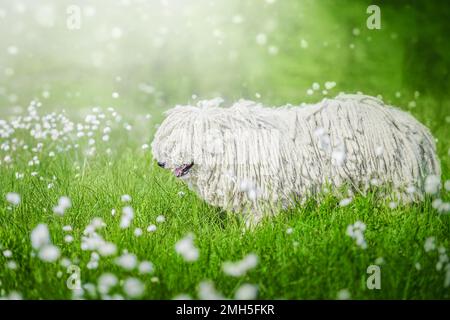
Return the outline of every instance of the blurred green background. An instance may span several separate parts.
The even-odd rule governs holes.
[[[194,100],[221,96],[230,102],[240,98],[258,100],[268,105],[295,104],[318,101],[323,98],[322,88],[326,80],[336,82],[337,86],[325,95],[333,96],[342,91],[382,95],[386,101],[404,108],[426,107],[426,97],[432,97],[434,106],[431,112],[436,119],[444,119],[449,111],[450,26],[450,6],[443,1],[425,1],[273,0],[108,0],[86,1],[50,0],[9,1],[0,0],[0,106],[2,114],[19,112],[33,99],[40,99],[47,108],[73,110],[96,106],[113,106],[119,109],[155,112],[169,108],[175,104],[187,104]],[[381,9],[381,30],[370,30],[366,27],[367,7],[376,3]],[[75,4],[81,9],[80,30],[67,28],[68,7]],[[309,96],[307,92],[315,81],[322,87]]]

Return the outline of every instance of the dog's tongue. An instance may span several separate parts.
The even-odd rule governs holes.
[[[184,167],[185,166],[183,166],[175,168],[174,173],[175,176],[177,177],[181,177],[183,173]]]

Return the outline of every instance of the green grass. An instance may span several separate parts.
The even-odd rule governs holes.
[[[319,205],[314,200],[265,221],[255,230],[243,233],[243,222],[234,216],[225,214],[205,204],[169,173],[156,166],[149,153],[141,150],[137,127],[129,133],[119,126],[114,126],[111,142],[97,142],[97,154],[89,159],[81,155],[86,146],[86,138],[76,139],[80,150],[57,153],[56,158],[48,158],[48,152],[68,143],[44,141],[45,146],[40,155],[39,176],[33,177],[29,174],[37,168],[26,166],[33,153],[29,151],[17,150],[18,160],[13,166],[0,166],[0,195],[13,191],[22,195],[22,203],[11,210],[3,198],[0,203],[0,235],[2,250],[10,249],[14,255],[10,258],[0,256],[0,264],[6,266],[7,260],[15,260],[18,269],[11,270],[3,266],[0,272],[2,294],[18,290],[26,299],[41,299],[72,298],[72,292],[66,286],[67,272],[59,263],[49,263],[32,256],[30,232],[38,223],[46,223],[49,227],[53,243],[61,249],[61,256],[66,257],[81,268],[82,283],[97,283],[97,279],[103,272],[112,272],[122,279],[137,277],[146,284],[145,299],[169,299],[182,293],[197,297],[197,285],[204,279],[212,279],[218,290],[231,299],[237,288],[244,283],[258,284],[260,298],[306,299],[335,299],[340,289],[348,289],[354,299],[378,298],[397,299],[448,298],[448,288],[444,287],[445,271],[437,271],[438,251],[425,252],[424,243],[428,237],[434,236],[438,246],[449,247],[450,216],[439,214],[431,208],[430,199],[421,204],[391,209],[370,194],[366,197],[358,197],[347,207],[339,207],[339,199],[328,195]],[[101,257],[98,269],[90,270],[86,268],[91,253],[80,249],[81,237],[85,228],[94,217],[101,217],[107,225],[98,232],[107,240],[116,244],[120,252],[125,249],[136,255],[139,260],[151,260],[156,269],[152,275],[139,275],[137,271],[125,271],[114,263],[114,257]],[[259,258],[258,266],[243,277],[234,278],[222,273],[223,261],[236,261],[254,252]],[[188,264],[175,251],[175,243],[190,232],[195,235],[195,244],[200,250],[199,260]],[[353,239],[346,235],[346,227],[358,220],[363,221],[367,226],[365,236],[368,246],[365,250],[358,247]],[[135,217],[130,228],[124,230],[119,227],[123,194],[131,194]],[[367,267],[378,263],[381,268],[381,290],[366,289]],[[61,195],[68,195],[74,204],[63,217],[55,215],[52,210]],[[167,221],[157,225],[157,232],[151,233],[144,230],[162,213]],[[15,136],[24,137],[31,147],[36,144],[19,129]],[[69,244],[63,240],[65,234],[72,234],[76,240]],[[133,232],[137,226],[145,231],[141,237],[136,237]],[[15,172],[25,173],[25,177],[19,181],[15,177]],[[73,232],[62,231],[63,225],[72,225]],[[114,150],[109,157],[105,151],[109,146]],[[54,183],[53,189],[48,189],[48,182]],[[115,217],[110,213],[113,208],[117,210]],[[158,277],[159,282],[153,282],[151,277]],[[419,271],[415,266],[418,262],[422,266]],[[121,293],[120,285],[113,292]],[[290,235],[286,232],[288,228],[294,229]],[[377,258],[383,258],[383,263],[376,262]],[[100,141],[101,134],[93,137]]]
[[[240,98],[255,99],[267,105],[320,101],[324,96],[319,91],[309,97],[306,92],[313,82],[336,81],[337,85],[327,96],[335,96],[340,91],[383,95],[384,101],[409,111],[435,135],[442,168],[442,181],[450,180],[450,81],[449,7],[430,1],[381,1],[382,29],[374,31],[365,28],[367,1],[278,1],[272,5],[252,1],[231,0],[210,7],[201,1],[192,6],[192,28],[185,28],[186,18],[176,11],[173,17],[159,14],[159,9],[135,6],[126,9],[99,0],[96,19],[85,18],[81,31],[67,31],[63,19],[57,20],[54,28],[35,27],[32,7],[24,14],[18,14],[5,3],[8,14],[0,22],[0,71],[13,68],[0,83],[0,119],[10,120],[23,113],[29,102],[36,97],[44,101],[40,115],[65,109],[70,120],[81,122],[92,106],[113,107],[123,116],[121,123],[111,122],[110,142],[101,142],[104,120],[94,134],[97,150],[95,156],[85,157],[88,138],[77,139],[73,133],[68,141],[44,139],[42,150],[35,154],[31,149],[39,142],[31,138],[28,130],[18,130],[9,138],[0,138],[0,145],[6,142],[17,150],[0,150],[0,297],[18,291],[26,299],[70,299],[74,293],[65,286],[69,274],[59,262],[47,263],[37,258],[31,246],[30,233],[40,223],[48,224],[53,244],[60,248],[61,255],[80,267],[83,284],[96,283],[100,275],[109,271],[122,280],[136,276],[146,285],[144,299],[170,299],[181,293],[197,298],[197,285],[204,280],[212,280],[218,291],[230,299],[244,282],[258,285],[260,299],[335,299],[341,289],[347,289],[353,299],[449,299],[449,288],[443,287],[447,271],[435,268],[440,255],[437,249],[425,252],[425,240],[435,236],[436,246],[450,250],[450,216],[433,210],[430,197],[423,203],[391,209],[372,196],[355,198],[347,207],[339,207],[339,199],[329,196],[319,204],[313,200],[266,220],[255,230],[243,233],[242,221],[206,204],[169,173],[156,166],[148,150],[142,150],[142,144],[151,142],[155,127],[162,119],[162,112],[178,103],[190,103],[193,94],[206,98],[222,95],[228,103]],[[125,271],[114,263],[115,257],[101,257],[98,269],[86,268],[92,253],[80,249],[83,231],[94,217],[101,217],[107,226],[97,232],[118,246],[117,256],[126,250],[154,264],[154,274],[141,275],[136,271]],[[234,278],[222,273],[222,262],[239,260],[253,252],[259,257],[258,265],[242,277]],[[196,262],[187,263],[175,251],[175,243],[188,233],[193,232],[200,255]],[[366,224],[367,249],[360,248],[346,233],[347,226],[359,220]],[[129,229],[119,228],[123,194],[131,194],[135,217]],[[381,290],[366,289],[367,267],[378,263],[381,268]],[[71,197],[73,205],[63,217],[55,215],[52,209],[63,195]],[[120,25],[125,35],[120,40],[98,39],[93,36]],[[164,26],[171,26],[163,47],[155,50],[154,39]],[[18,192],[23,199],[18,207],[11,208],[4,198],[7,192]],[[144,230],[161,214],[167,218],[152,234]],[[105,61],[102,67],[92,66],[92,52],[103,53]],[[154,86],[156,93],[148,94],[138,89],[141,82]],[[269,40],[266,46],[257,45],[254,38],[264,32]],[[225,35],[222,45],[210,33],[219,28]],[[245,19],[241,26],[229,23],[237,13]],[[11,44],[19,48],[18,55],[4,54]],[[64,1],[54,1],[55,9],[65,13]],[[29,167],[27,162],[38,155],[40,165]],[[280,49],[276,56],[268,54],[269,45]],[[144,229],[141,237],[133,236],[135,227]],[[66,233],[75,236],[72,244],[64,241]],[[12,165],[4,164],[5,155],[12,155]],[[308,49],[300,48],[301,39],[308,40]],[[134,125],[130,132],[123,129],[124,122]],[[443,191],[440,197],[449,202],[449,192]],[[111,293],[123,294],[120,283]],[[64,225],[72,225],[72,233],[61,230]],[[214,26],[203,18],[216,17]],[[145,11],[151,16],[146,21],[140,18]],[[11,250],[12,258],[3,256],[4,250]],[[64,149],[69,145],[80,144],[78,149]],[[111,98],[114,91],[120,92],[120,99]],[[12,261],[16,263],[16,270],[6,267]],[[41,97],[44,90],[51,92],[49,98]],[[359,28],[360,35],[352,35],[353,28]],[[23,179],[16,179],[16,172],[25,174]],[[152,113],[150,121],[143,116]],[[86,298],[100,298],[86,294]]]

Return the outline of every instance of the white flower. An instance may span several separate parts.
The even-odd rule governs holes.
[[[157,216],[156,221],[157,223],[161,223],[165,222],[165,217],[166,216],[161,215]]]
[[[63,231],[68,232],[72,231],[72,226],[68,225],[67,225],[63,227]]]
[[[258,256],[252,253],[245,256],[242,260],[235,262],[233,262],[227,261],[223,263],[222,268],[224,273],[230,276],[237,277],[245,275],[249,270],[254,268],[256,267],[258,263]]]
[[[431,194],[436,194],[439,190],[441,182],[439,177],[435,175],[428,175],[425,181],[425,192]]]
[[[312,89],[315,91],[319,90],[320,88],[320,84],[316,82],[315,81],[312,85]]]
[[[366,230],[366,226],[363,222],[359,221],[357,221],[352,225],[348,225],[345,233],[357,242],[355,243],[363,249],[367,249],[367,244],[364,237],[364,231]]]
[[[257,298],[258,291],[258,287],[256,285],[248,284],[242,284],[237,290],[235,294],[235,299],[240,300],[253,300]]]
[[[350,293],[348,289],[343,289],[339,291],[337,295],[337,299],[340,300],[347,300],[351,299],[351,297]]]
[[[124,207],[122,211],[122,215],[120,225],[121,228],[124,229],[129,227],[133,218],[134,218],[134,211],[131,207],[127,206],[129,207]]]
[[[375,149],[375,155],[379,157],[380,156],[383,154],[384,150],[383,146],[377,146]]]
[[[450,180],[446,180],[444,186],[444,188],[448,191],[450,191]]]
[[[196,261],[199,257],[199,252],[198,248],[195,247],[194,242],[194,238],[193,234],[189,234],[184,237],[184,238],[180,240],[176,243],[175,248],[176,252],[183,257],[186,262],[191,262]]]
[[[262,33],[261,33],[256,36],[256,42],[257,44],[262,46],[266,44],[267,42],[267,38],[266,34]]]
[[[60,252],[59,248],[53,245],[49,244],[41,248],[39,252],[38,257],[42,260],[46,262],[52,262],[56,261],[59,257],[60,256]]]
[[[332,153],[331,154],[331,160],[333,164],[334,165],[339,167],[343,165],[347,157],[344,147],[339,147],[341,148],[334,149]]]
[[[330,90],[336,86],[336,82],[332,81],[326,81],[324,85],[327,90]]]
[[[47,225],[45,224],[39,224],[39,225],[35,227],[31,233],[31,237],[32,247],[36,249],[39,249],[44,246],[50,244],[50,236]]]
[[[156,225],[152,224],[148,226],[147,229],[148,232],[152,232],[156,231],[157,228]]]
[[[117,250],[117,248],[115,244],[110,242],[102,242],[98,247],[98,252],[103,256],[110,256],[115,254]]]
[[[69,243],[73,242],[74,239],[73,236],[69,235],[67,235],[64,237],[64,241],[67,243]]]
[[[428,252],[436,249],[435,238],[436,237],[428,237],[425,241],[424,248],[426,252]]]
[[[398,204],[395,202],[391,201],[389,204],[389,208],[392,209],[393,209],[397,208]]]
[[[118,257],[115,259],[115,263],[126,270],[131,270],[135,268],[137,264],[138,260],[136,256],[133,254],[128,253],[124,253],[122,256]]]
[[[126,295],[131,298],[138,298],[142,296],[145,290],[145,286],[144,285],[139,279],[133,278],[129,278],[127,279],[126,279],[123,285],[123,289]]]
[[[65,211],[71,207],[72,205],[70,198],[63,196],[58,200],[58,205],[53,208],[53,212],[56,214],[60,215],[64,215]]]
[[[114,274],[110,273],[103,273],[98,279],[98,291],[102,294],[107,294],[110,290],[113,287],[117,285],[118,281],[117,277]]]
[[[15,206],[19,205],[21,201],[21,198],[19,194],[17,193],[7,193],[6,196],[6,201]]]
[[[136,237],[140,237],[142,234],[143,233],[141,228],[136,228],[135,227],[134,234]]]
[[[3,253],[4,257],[8,258],[12,257],[12,251],[10,250],[4,250]]]
[[[11,260],[7,262],[7,268],[11,270],[16,270],[17,268],[17,263],[14,261]]]
[[[339,206],[342,207],[347,206],[352,202],[352,198],[346,198],[342,199],[339,203]]]
[[[130,202],[132,199],[130,195],[126,194],[121,196],[121,201],[124,202]]]
[[[224,298],[222,294],[215,289],[214,284],[212,281],[207,280],[199,283],[198,288],[198,295],[199,299],[204,300],[223,300]]]
[[[139,265],[138,267],[139,273],[144,274],[148,274],[153,272],[154,268],[153,263],[152,263],[148,261],[142,261]]]
[[[287,234],[292,234],[293,232],[293,228],[288,228],[286,231]]]

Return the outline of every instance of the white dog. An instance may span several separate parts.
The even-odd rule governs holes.
[[[228,108],[219,107],[220,99],[199,102],[197,106],[177,106],[167,112],[167,117],[159,127],[152,144],[153,155],[160,166],[170,170],[178,177],[183,179],[207,203],[246,215],[247,221],[256,222],[266,213],[276,213],[280,209],[319,193],[326,187],[348,186],[351,190],[364,193],[370,185],[388,186],[392,196],[402,202],[423,199],[426,177],[431,176],[440,177],[440,166],[434,140],[428,129],[407,113],[384,104],[378,99],[362,95],[341,95],[333,99],[325,99],[318,104],[296,107],[266,108],[254,102],[242,100]]]

